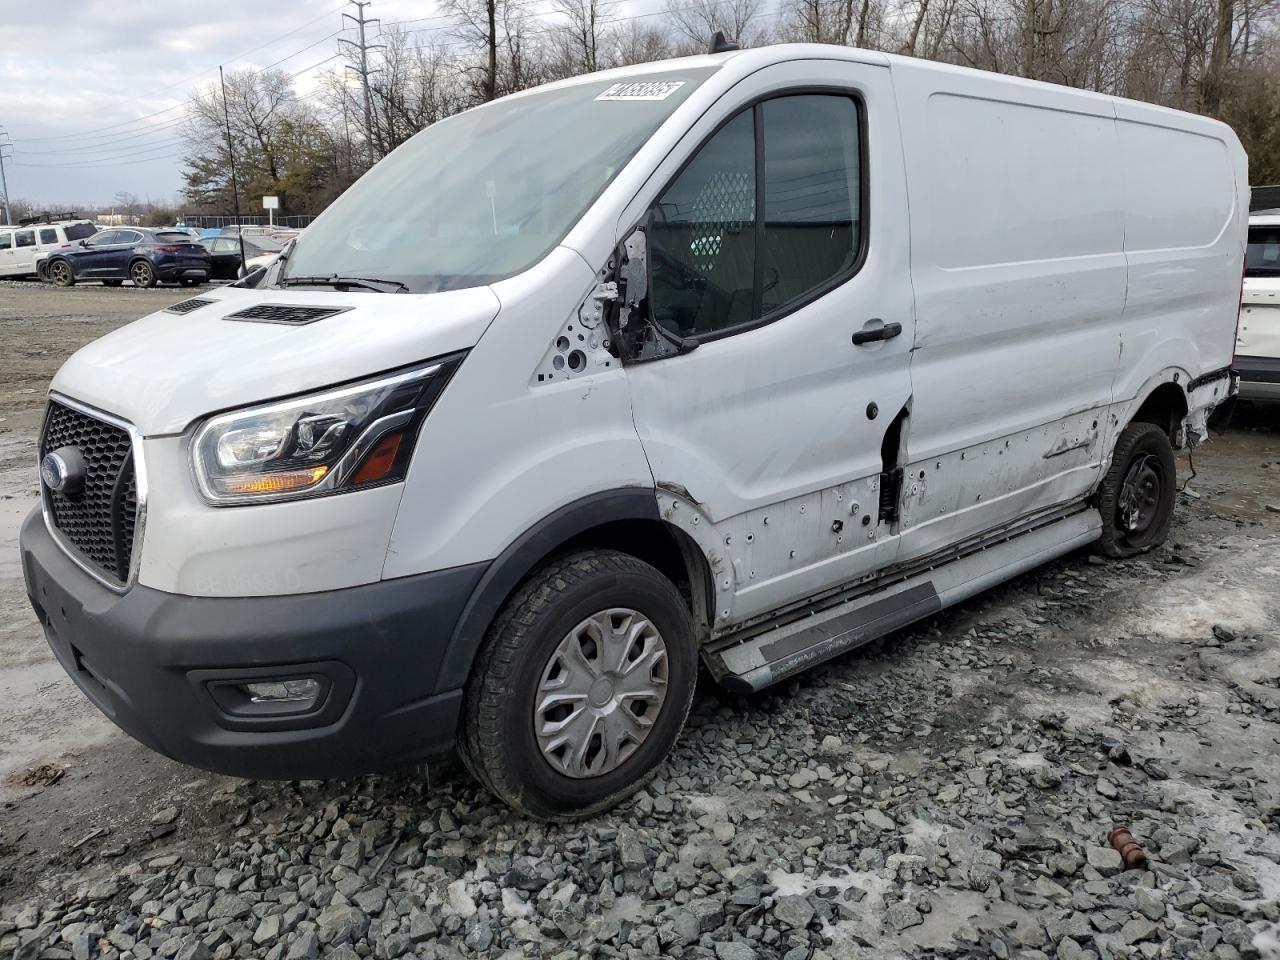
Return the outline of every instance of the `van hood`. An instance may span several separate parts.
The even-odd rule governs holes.
[[[499,310],[500,301],[488,286],[423,295],[301,289],[263,291],[227,288],[193,296],[211,302],[183,314],[162,310],[123,327],[80,349],[61,367],[50,389],[129,421],[145,436],[177,434],[209,413],[323,388],[474,346]],[[343,311],[305,324],[228,319],[228,315],[259,305],[317,307]]]

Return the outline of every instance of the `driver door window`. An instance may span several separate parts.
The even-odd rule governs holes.
[[[768,99],[737,114],[708,140],[657,200],[648,228],[652,278],[650,305],[655,322],[680,337],[708,337],[769,320],[805,303],[851,276],[862,258],[860,106],[853,97],[827,94],[799,94]]]

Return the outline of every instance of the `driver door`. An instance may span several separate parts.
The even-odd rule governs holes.
[[[110,252],[116,246],[120,231],[109,230],[97,234],[86,240],[83,248],[74,258],[77,276],[81,279],[101,277],[107,272]]]
[[[741,82],[699,121],[651,182],[654,189],[624,215],[647,225],[649,317],[686,351],[628,367],[636,425],[659,488],[660,511],[699,542],[716,572],[716,631],[840,585],[891,563],[899,550],[896,525],[879,507],[885,445],[911,394],[909,362],[913,331],[905,189],[895,109],[887,66],[807,59],[766,69]]]

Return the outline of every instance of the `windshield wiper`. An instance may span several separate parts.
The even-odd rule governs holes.
[[[348,287],[357,287],[382,292],[409,292],[409,286],[396,280],[377,278],[345,277],[331,274],[331,276],[289,277],[281,280],[281,286],[325,285],[337,288]]]

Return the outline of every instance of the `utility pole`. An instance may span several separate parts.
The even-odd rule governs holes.
[[[10,223],[12,219],[6,177],[5,179],[4,159],[12,159],[12,154],[6,157],[5,152],[6,148],[12,149],[11,143],[0,141],[0,211],[3,215],[0,219],[0,223]],[[4,141],[8,141],[8,134],[0,127],[0,136]]]
[[[348,44],[359,51],[359,68],[347,67],[358,73],[361,79],[363,91],[364,118],[369,165],[373,165],[376,159],[373,132],[372,103],[369,82],[370,71],[368,61],[368,51],[380,48],[384,45],[370,45],[367,41],[366,26],[380,22],[377,18],[365,18],[365,8],[371,4],[371,0],[349,0],[358,10],[358,15],[342,14],[343,18],[351,20],[358,27],[359,43],[341,37],[339,42]]]

